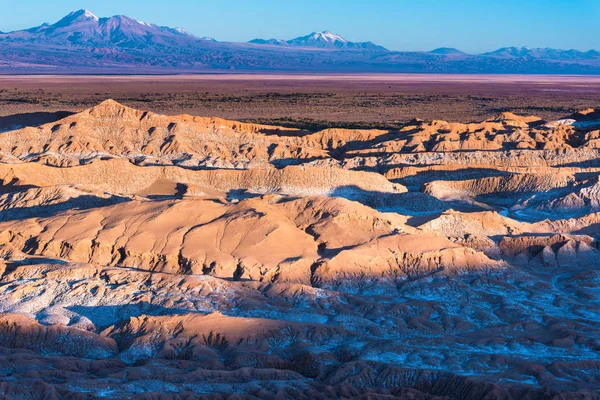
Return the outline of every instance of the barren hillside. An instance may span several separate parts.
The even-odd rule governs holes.
[[[592,108],[552,121],[505,112],[475,123],[413,120],[394,129],[301,129],[186,115],[169,116],[133,109],[110,100],[47,124],[28,123],[0,135],[0,394],[7,398],[279,398],[544,399],[597,398],[600,385],[600,293],[600,113]]]

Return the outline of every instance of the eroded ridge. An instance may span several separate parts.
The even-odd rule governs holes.
[[[0,394],[9,398],[49,397],[230,398],[349,398],[480,399],[596,398],[597,394],[600,344],[598,286],[600,282],[598,156],[600,113],[589,109],[555,122],[505,113],[478,124],[414,120],[394,131],[330,129],[318,132],[190,116],[166,116],[130,109],[111,100],[53,123],[0,133]]]

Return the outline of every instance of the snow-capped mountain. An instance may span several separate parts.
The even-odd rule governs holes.
[[[308,35],[289,40],[275,39],[255,39],[250,41],[250,43],[257,44],[264,44],[282,46],[303,47],[327,49],[363,50],[384,51],[388,51],[388,50],[371,42],[350,42],[339,35],[329,31],[323,31],[321,32],[314,32]]]
[[[290,40],[272,39],[256,39],[248,43],[219,42],[209,37],[198,38],[182,28],[173,28],[140,21],[123,15],[101,19],[88,10],[78,10],[69,14],[56,23],[42,25],[28,29],[0,34],[0,73],[164,73],[197,72],[211,70],[297,71],[342,72],[412,72],[443,73],[600,74],[600,53],[594,50],[586,51],[520,47],[508,47],[480,55],[467,54],[452,48],[441,48],[428,52],[406,52],[390,51],[371,42],[351,42],[330,31],[316,32]]]
[[[27,42],[91,46],[114,45],[121,47],[130,47],[156,45],[182,45],[187,42],[200,40],[181,28],[171,28],[139,21],[129,17],[121,15],[105,18],[99,18],[90,11],[82,10],[72,12],[54,24],[46,24],[26,30],[6,33],[0,35],[0,41]]]
[[[90,11],[83,9],[76,11],[70,13],[54,25],[55,27],[64,26],[69,26],[79,22],[94,21],[98,22],[99,18]]]

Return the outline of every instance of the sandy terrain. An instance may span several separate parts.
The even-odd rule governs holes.
[[[165,114],[145,109],[163,107],[159,99],[138,110],[109,99],[73,114],[13,114],[0,137],[0,396],[8,398],[279,399],[359,398],[382,399],[596,399],[600,385],[600,249],[600,112],[590,108],[552,118],[500,111],[472,122],[414,119],[379,129],[262,124],[206,116],[174,115],[182,95],[193,96],[195,84],[226,92],[225,86],[253,81],[249,97],[287,85],[297,92],[299,77],[223,80],[213,77],[161,77],[155,84],[177,92],[156,91],[172,108]],[[63,110],[69,100],[74,109],[93,99],[88,88],[106,82],[105,92],[127,94],[152,78],[9,78],[0,79],[26,93],[44,79],[43,99],[68,81],[70,90],[46,110]],[[433,77],[439,80],[436,101],[445,98],[439,90],[499,90],[495,101],[527,86],[527,93],[549,102],[572,100],[530,87],[594,88],[595,77],[513,83],[506,76],[475,84],[470,77]],[[343,78],[335,93],[350,102],[358,96],[355,83],[387,95],[380,85],[405,85],[386,76]],[[281,98],[265,100],[281,113],[299,104]],[[241,111],[226,101],[227,112],[249,113],[261,108],[246,100]],[[375,122],[379,107],[357,117]],[[21,113],[35,110],[36,104],[16,103]],[[326,118],[318,103],[304,102]],[[412,99],[410,112],[417,112],[421,103]],[[429,84],[409,83],[419,92]],[[517,101],[539,106],[527,96]],[[2,101],[19,98],[6,91]],[[424,112],[433,112],[433,105],[424,102]],[[316,79],[303,89],[315,91]],[[330,79],[323,79],[323,88],[332,88]]]

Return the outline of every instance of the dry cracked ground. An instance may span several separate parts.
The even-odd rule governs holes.
[[[0,395],[5,398],[282,399],[356,398],[385,399],[600,399],[600,113],[590,109],[553,121],[505,113],[477,123],[414,120],[395,130],[328,129],[316,132],[185,115],[167,116],[135,110],[109,100],[89,109],[43,125],[21,120],[22,128],[0,132]]]

